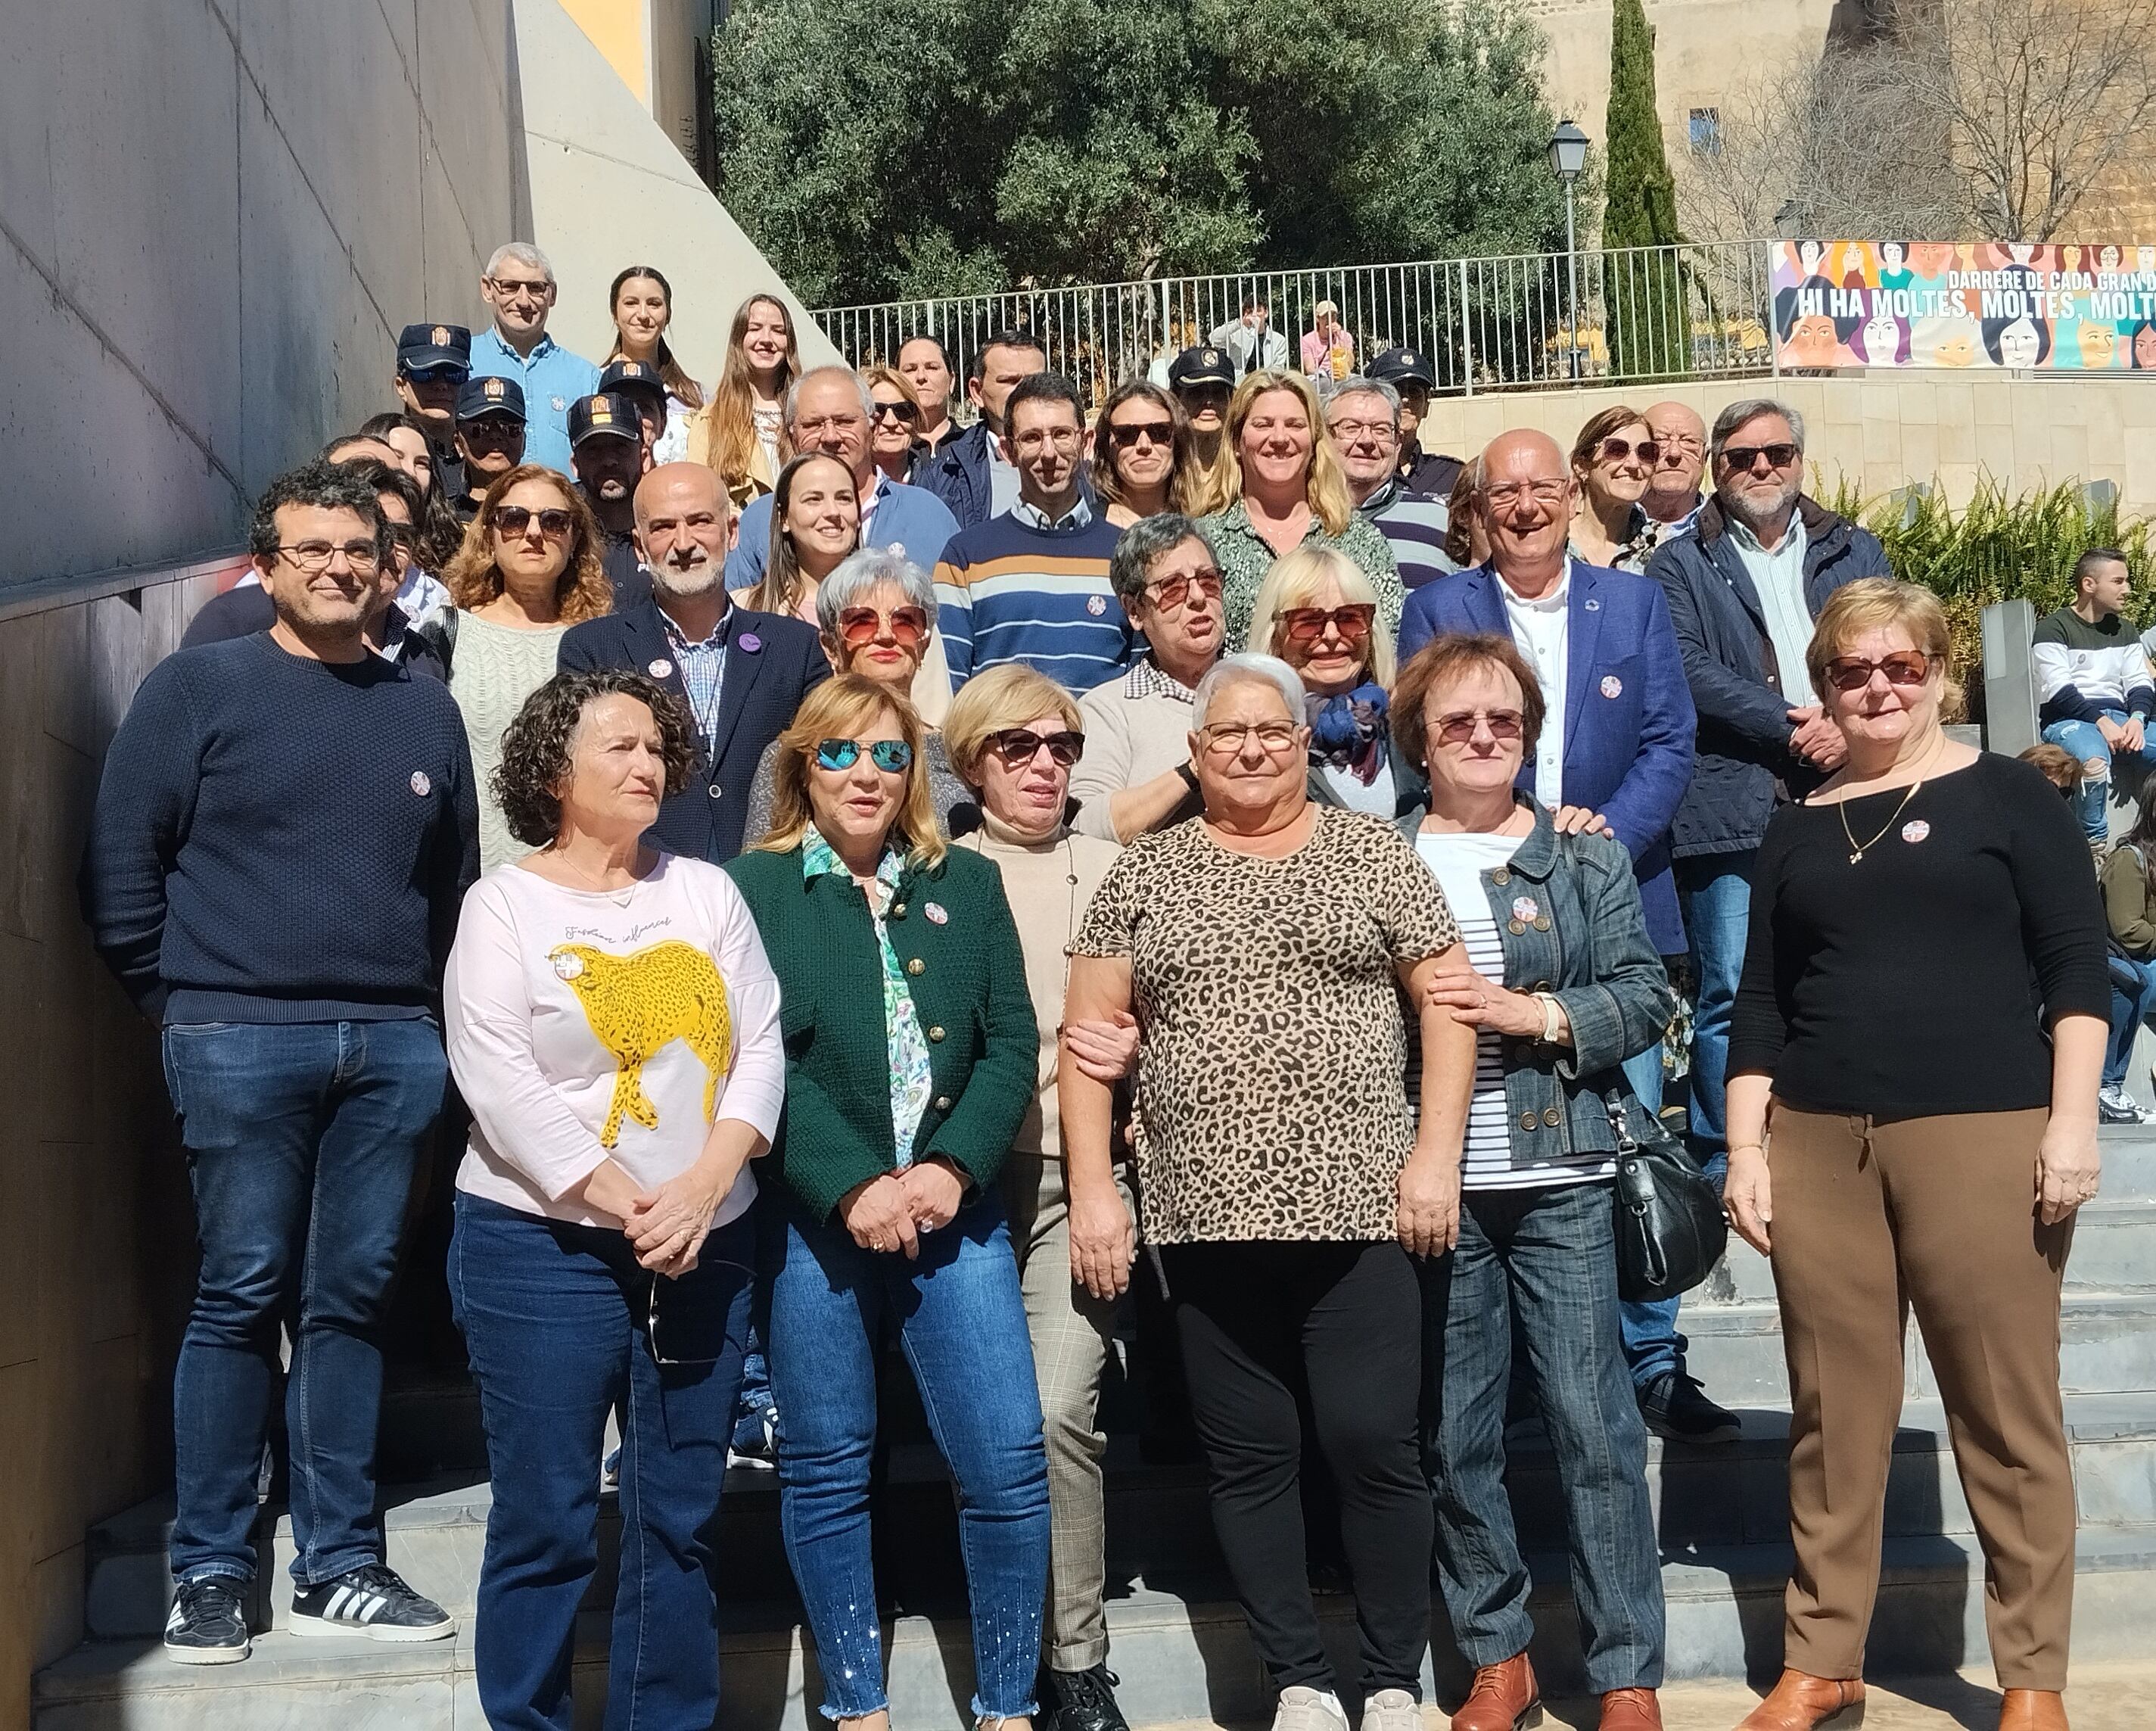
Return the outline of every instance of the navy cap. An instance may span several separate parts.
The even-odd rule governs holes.
[[[575,399],[567,411],[567,435],[572,449],[593,438],[616,437],[640,441],[642,437],[641,423],[634,408],[627,398],[616,393],[602,393]]]
[[[488,375],[467,380],[458,396],[455,414],[459,422],[476,419],[489,414],[506,415],[521,424],[527,420],[523,389],[516,381]]]
[[[650,363],[624,358],[613,361],[603,370],[598,383],[598,392],[621,393],[640,389],[654,395],[663,403],[666,393],[664,381],[657,367]]]
[[[416,324],[405,326],[399,336],[396,362],[400,373],[413,375],[452,370],[460,374],[469,373],[471,337],[468,329],[460,326]]]
[[[1404,346],[1386,349],[1372,360],[1365,370],[1366,377],[1393,384],[1419,383],[1430,389],[1435,387],[1433,365],[1426,352]]]
[[[1232,385],[1235,382],[1234,361],[1224,349],[1209,345],[1193,347],[1180,352],[1168,369],[1170,388],[1177,389],[1201,385]]]

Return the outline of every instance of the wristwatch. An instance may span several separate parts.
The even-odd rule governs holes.
[[[1177,773],[1182,778],[1191,793],[1199,792],[1199,783],[1193,765],[1187,762],[1178,767]]]

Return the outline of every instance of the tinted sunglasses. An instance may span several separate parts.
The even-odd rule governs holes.
[[[1478,722],[1486,726],[1493,738],[1503,742],[1519,739],[1523,734],[1523,718],[1521,711],[1507,710],[1468,712],[1453,712],[1431,717],[1426,724],[1427,731],[1447,744],[1462,744],[1472,741]]]
[[[929,634],[928,617],[923,609],[909,605],[897,608],[886,615],[870,607],[848,608],[839,613],[836,624],[841,642],[848,648],[859,648],[875,640],[886,631],[895,643],[905,648],[918,647]]]
[[[1598,460],[1604,462],[1621,462],[1636,455],[1640,460],[1650,465],[1658,463],[1662,449],[1659,441],[1651,438],[1635,443],[1620,437],[1611,436],[1604,439],[1599,448]]]
[[[1083,752],[1083,735],[1066,730],[1043,735],[1024,728],[1004,729],[990,736],[988,743],[1006,766],[1014,769],[1024,768],[1045,747],[1056,767],[1068,768],[1076,763]]]
[[[1277,617],[1277,624],[1288,640],[1298,643],[1315,643],[1323,637],[1328,623],[1343,642],[1356,643],[1368,639],[1377,609],[1371,604],[1351,604],[1331,609],[1305,608],[1284,609]]]
[[[921,410],[914,404],[901,399],[897,401],[886,403],[880,402],[875,404],[875,418],[880,419],[888,417],[910,426],[917,423]]]
[[[1223,594],[1223,579],[1216,569],[1189,574],[1175,576],[1147,585],[1143,593],[1162,610],[1171,612],[1182,609],[1194,593],[1202,601],[1218,601]]]
[[[1868,687],[1874,672],[1883,673],[1891,686],[1912,687],[1922,685],[1928,676],[1933,658],[1926,653],[1914,650],[1893,653],[1875,660],[1853,657],[1837,658],[1827,663],[1824,670],[1825,679],[1838,692],[1851,693]]]
[[[1802,453],[1794,443],[1775,443],[1759,446],[1726,446],[1720,455],[1721,460],[1732,471],[1748,472],[1755,467],[1758,459],[1763,455],[1773,470],[1788,469],[1798,461]]]
[[[904,774],[913,763],[913,747],[903,740],[880,740],[865,747],[870,760],[879,771],[892,774]],[[840,771],[853,768],[862,754],[864,747],[859,741],[833,738],[819,742],[814,756],[817,766],[826,770]]]
[[[536,512],[521,506],[505,505],[495,507],[492,519],[496,532],[512,539],[526,535],[535,516],[542,536],[550,539],[565,539],[570,533],[573,521],[571,512],[565,509],[547,507]]]
[[[1111,424],[1107,429],[1111,444],[1116,450],[1127,450],[1134,448],[1142,439],[1157,446],[1165,447],[1172,444],[1174,429],[1173,421],[1146,421],[1129,424]]]

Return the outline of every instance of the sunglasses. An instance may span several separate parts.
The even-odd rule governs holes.
[[[526,536],[536,516],[541,534],[547,539],[564,539],[570,534],[573,521],[571,512],[561,508],[545,508],[536,511],[521,506],[506,505],[497,506],[493,514],[493,523],[496,532],[506,537],[516,538]]]
[[[1187,406],[1193,408],[1225,408],[1232,398],[1232,389],[1225,385],[1184,387],[1176,393]]]
[[[1875,672],[1883,673],[1891,686],[1912,687],[1922,685],[1928,678],[1933,658],[1922,651],[1895,652],[1876,660],[1854,657],[1837,658],[1827,663],[1824,670],[1825,679],[1838,692],[1853,693],[1868,686]]]
[[[1130,424],[1111,424],[1107,430],[1111,446],[1118,451],[1134,449],[1142,439],[1163,448],[1173,444],[1173,424],[1170,421],[1147,421]]]
[[[1305,608],[1285,609],[1277,615],[1276,625],[1289,641],[1301,644],[1316,643],[1324,636],[1328,624],[1343,642],[1353,644],[1366,640],[1370,634],[1377,608],[1373,604],[1351,604],[1331,609]]]
[[[987,743],[1009,768],[1016,769],[1028,766],[1045,747],[1055,766],[1065,768],[1073,766],[1083,753],[1083,735],[1066,730],[1043,735],[1024,728],[1012,728],[991,734]]]
[[[1641,462],[1652,465],[1659,462],[1662,448],[1660,442],[1651,438],[1635,443],[1620,437],[1611,436],[1604,439],[1599,449],[1598,461],[1608,463],[1621,462],[1635,455]]]
[[[1180,610],[1194,594],[1202,602],[1219,601],[1223,594],[1223,580],[1218,570],[1209,570],[1186,575],[1175,576],[1145,586],[1143,593],[1163,613]]]
[[[1505,742],[1519,739],[1523,735],[1523,718],[1521,712],[1512,709],[1467,712],[1452,712],[1431,717],[1426,724],[1427,732],[1447,744],[1462,744],[1472,742],[1478,724],[1486,726],[1493,739]]]
[[[886,615],[870,607],[850,608],[841,611],[836,623],[840,640],[849,649],[859,649],[875,640],[886,631],[894,642],[902,648],[917,648],[929,635],[928,617],[923,609],[909,605],[898,607]]]
[[[913,763],[913,748],[903,740],[880,740],[865,747],[871,763],[877,770],[891,774],[904,774]],[[859,741],[834,738],[819,741],[815,755],[816,766],[826,770],[842,771],[853,768],[865,749]]]
[[[1761,456],[1764,456],[1771,468],[1777,470],[1788,469],[1799,460],[1801,453],[1795,443],[1776,443],[1758,446],[1726,446],[1721,454],[1721,461],[1733,472],[1748,472],[1753,470]]]
[[[880,419],[887,417],[910,426],[917,423],[920,411],[915,404],[902,399],[894,402],[880,402],[875,404],[875,418]]]

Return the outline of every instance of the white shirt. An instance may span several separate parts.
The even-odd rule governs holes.
[[[1006,514],[1019,502],[1020,492],[1019,471],[1015,465],[1004,461],[1001,453],[1001,440],[992,434],[987,442],[991,492],[989,515],[993,516]]]
[[[1769,639],[1778,662],[1783,697],[1791,707],[1806,707],[1818,701],[1804,662],[1814,632],[1814,623],[1805,598],[1804,564],[1807,540],[1801,517],[1794,512],[1779,547],[1769,553],[1745,525],[1730,517],[1727,529],[1759,597]]]
[[[1571,561],[1568,557],[1557,584],[1537,599],[1521,598],[1500,575],[1498,581],[1506,607],[1510,631],[1518,648],[1537,671],[1547,710],[1539,737],[1535,769],[1535,795],[1540,803],[1555,811],[1563,803],[1562,768],[1565,736],[1565,706],[1568,649],[1568,597]]]
[[[717,1117],[743,1121],[768,1138],[777,1127],[786,1084],[778,986],[745,901],[727,875],[707,863],[663,855],[653,873],[624,892],[567,889],[513,863],[488,873],[466,896],[444,984],[449,1063],[474,1119],[458,1188],[526,1213],[593,1226],[619,1225],[564,1198],[610,1155],[639,1185],[654,1186],[686,1170],[699,1158]],[[753,1203],[757,1182],[746,1167],[713,1218],[716,1225],[738,1217]]]

